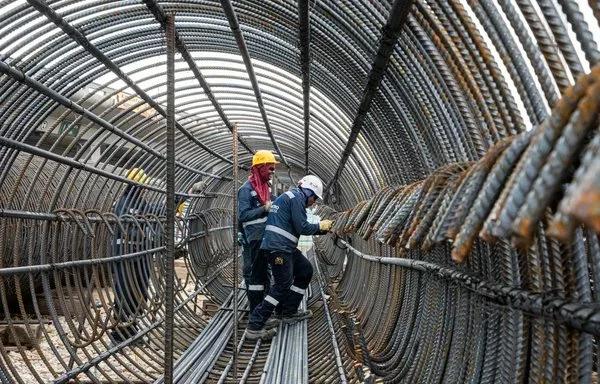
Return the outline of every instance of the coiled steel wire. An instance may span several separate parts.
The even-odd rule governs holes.
[[[13,209],[3,220],[3,228],[11,228],[9,223],[14,222],[11,232],[17,233],[16,247],[26,252],[4,252],[5,257],[1,293],[4,313],[20,312],[24,318],[15,322],[9,317],[3,332],[21,348],[18,333],[26,331],[40,358],[53,373],[56,362],[62,361],[68,372],[56,378],[59,382],[80,374],[91,374],[90,369],[108,380],[130,380],[134,377],[138,380],[145,380],[154,373],[147,368],[160,363],[161,336],[165,330],[161,326],[163,300],[160,276],[164,273],[160,255],[164,250],[163,242],[158,242],[164,235],[158,216],[137,217],[129,216],[121,222],[112,214],[89,209],[84,212],[76,208],[55,210],[53,215],[41,216]],[[113,310],[113,271],[117,263],[141,258],[156,259],[149,273],[150,287],[147,300],[130,321],[137,323],[141,330],[138,336],[110,349],[107,333],[123,325],[115,322]],[[99,195],[100,189],[83,178],[66,178],[67,167],[57,165],[55,173],[49,176],[43,172],[37,158],[27,160],[27,165],[40,167],[33,182],[19,174],[19,179],[7,177],[4,186],[14,185],[14,192],[24,188],[31,189],[35,182],[52,183],[51,178],[68,180],[84,198],[65,204],[86,209],[102,197],[110,208],[110,194]],[[180,349],[189,344],[191,334],[206,322],[198,313],[198,307],[190,303],[199,293],[187,291],[181,280],[176,288],[178,327],[187,331],[174,338]],[[120,256],[110,256],[110,240],[115,225],[123,227],[136,226],[148,235],[143,241],[148,250]],[[144,353],[134,348],[124,357],[114,352],[119,352],[145,337],[153,347]],[[62,344],[67,348],[63,351],[47,328],[49,318],[58,332]],[[44,377],[38,375],[30,357],[22,353],[22,360],[40,381]],[[40,330],[50,350],[41,349],[35,340]],[[21,233],[29,224],[39,226],[40,230]],[[141,282],[128,270],[134,287],[141,287]],[[128,362],[131,366],[127,373],[120,373],[120,367]],[[20,169],[22,160],[18,157],[14,170]],[[46,239],[36,239],[36,235],[45,233]],[[210,232],[218,232],[218,226],[214,226]],[[65,351],[69,352],[68,359],[64,361]],[[43,198],[38,204],[49,204]],[[218,221],[218,213],[210,215]],[[13,275],[22,279],[5,278]],[[14,366],[7,367],[14,372]]]

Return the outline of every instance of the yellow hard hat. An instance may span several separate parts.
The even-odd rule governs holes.
[[[258,150],[254,155],[252,159],[252,165],[253,167],[258,165],[269,164],[279,164],[279,163],[275,158],[272,152],[268,150]]]
[[[132,168],[127,174],[126,178],[129,180],[135,181],[144,184],[148,181],[148,178],[143,169],[139,168]]]

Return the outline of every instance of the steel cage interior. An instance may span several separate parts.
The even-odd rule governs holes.
[[[110,238],[115,224],[145,227],[147,246],[156,249],[148,310],[154,317],[142,317],[148,337],[164,338],[165,214],[120,221],[111,214],[115,200],[131,183],[125,175],[132,167],[143,168],[150,178],[147,196],[150,203],[163,203],[167,197],[167,70],[166,15],[175,16],[175,195],[189,198],[190,185],[201,180],[208,186],[201,196],[190,197],[185,214],[176,220],[186,274],[175,291],[175,325],[187,330],[175,337],[175,358],[180,358],[215,315],[206,308],[197,313],[197,296],[225,307],[232,282],[232,198],[235,187],[245,180],[255,150],[270,149],[280,161],[273,184],[274,193],[286,192],[307,172],[323,179],[327,194],[316,214],[335,220],[334,234],[317,238],[311,256],[316,269],[310,306],[331,296],[332,321],[319,311],[307,334],[307,381],[336,380],[340,371],[348,382],[363,382],[371,374],[387,382],[500,382],[597,380],[599,343],[600,213],[599,103],[595,100],[600,24],[600,4],[569,0],[511,1],[507,0],[303,1],[8,0],[0,3],[0,292],[5,339],[0,339],[0,382],[94,380],[150,382],[164,375],[164,343],[129,368],[130,357],[119,360],[104,338],[113,298]],[[22,321],[37,325],[50,350],[5,349]],[[328,350],[309,331],[328,328],[339,344],[339,365],[311,370]],[[237,182],[233,178],[233,125],[237,125],[240,168]],[[484,233],[495,202],[497,218],[506,228]],[[74,309],[75,302],[87,300],[95,289],[97,308]],[[503,178],[491,170],[505,160]],[[412,337],[441,349],[413,345]],[[49,303],[49,315],[42,315],[41,300]],[[57,329],[58,339],[50,339],[50,322]],[[485,216],[470,209],[488,207]],[[31,364],[41,358],[43,369]],[[558,223],[568,227],[558,235]]]

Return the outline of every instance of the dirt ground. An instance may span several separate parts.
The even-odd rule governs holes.
[[[70,356],[59,333],[59,328],[63,329],[67,339],[72,343],[77,341],[71,336],[78,330],[73,328],[74,321],[69,321],[63,316],[59,316],[60,328],[50,321],[45,324],[41,339],[37,348],[24,349],[20,352],[18,347],[5,347],[6,358],[10,361],[18,375],[16,380],[24,383],[49,382],[54,380],[63,373],[103,354],[110,346],[110,341],[106,333],[94,336],[95,341],[88,345],[76,349],[76,357]],[[89,369],[102,382],[144,382],[151,381],[162,373],[164,356],[162,336],[157,332],[151,332],[145,340],[146,344],[142,347],[127,347],[113,356],[108,357],[95,367]],[[94,290],[92,304],[101,322],[106,320],[104,306],[94,304],[100,299],[99,292]],[[182,259],[175,261],[176,267],[176,276],[184,283],[188,272]],[[184,288],[186,293],[193,292],[194,288],[193,282],[189,281]],[[88,332],[93,333],[94,326],[86,323],[85,328]],[[108,297],[104,289],[104,300],[112,303],[112,297]],[[84,382],[90,380],[82,374],[77,377]],[[200,297],[199,308],[203,306]],[[12,371],[9,376],[17,376]],[[102,327],[95,327],[97,333],[98,331]]]

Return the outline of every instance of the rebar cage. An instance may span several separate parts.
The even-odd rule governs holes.
[[[257,1],[9,0],[0,4],[0,383],[65,382],[435,383],[597,382],[600,344],[600,161],[598,36],[600,32],[600,6],[596,1],[551,0]],[[275,340],[253,342],[243,339],[247,306],[236,257],[234,240],[235,186],[244,181],[254,151],[271,149],[280,162],[271,186],[275,195],[287,191],[305,174],[316,174],[326,183],[326,195],[314,215],[336,221],[330,234],[316,237],[307,254],[316,271],[304,303],[314,316],[296,327],[281,327]],[[116,202],[132,191],[141,190],[149,208],[116,215]],[[165,201],[182,202],[174,219],[166,212]],[[147,179],[129,177],[131,168],[143,169]],[[174,67],[168,71],[169,50],[174,50]],[[202,180],[202,191],[191,188]]]

